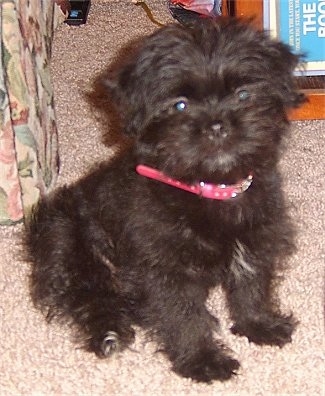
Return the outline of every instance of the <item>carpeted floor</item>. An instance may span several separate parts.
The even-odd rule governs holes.
[[[155,352],[155,344],[144,344],[144,338],[140,331],[133,348],[111,360],[100,360],[81,350],[75,349],[68,329],[54,325],[48,326],[40,315],[30,304],[27,286],[28,265],[19,258],[20,253],[19,236],[23,226],[0,228],[0,352],[0,395],[118,395],[122,396],[143,395],[264,395],[324,395],[324,272],[325,188],[324,173],[325,121],[293,122],[291,142],[282,164],[288,198],[299,229],[298,242],[299,249],[290,261],[290,269],[287,273],[280,291],[284,309],[288,311],[292,310],[300,320],[300,324],[293,338],[293,343],[282,348],[260,347],[248,343],[246,339],[233,336],[228,331],[230,324],[224,305],[223,297],[218,289],[212,293],[208,303],[211,310],[218,313],[222,320],[222,336],[242,363],[240,374],[230,382],[204,385],[180,378],[170,371],[168,361],[160,354]],[[155,28],[141,8],[134,5],[129,1],[103,1],[97,0],[93,2],[87,25],[74,29],[63,24],[57,31],[53,55],[52,70],[56,93],[56,101],[62,163],[59,184],[69,182],[79,177],[93,162],[111,156],[114,149],[103,145],[101,127],[85,100],[82,94],[95,74],[103,68],[120,46],[135,36],[152,32]],[[164,0],[148,1],[161,22],[171,20]]]

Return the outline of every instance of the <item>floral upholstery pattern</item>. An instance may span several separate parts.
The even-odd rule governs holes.
[[[49,66],[53,33],[57,25],[64,20],[65,16],[58,5],[53,0],[14,0],[10,1],[2,0],[0,4],[0,158],[0,225],[7,225],[14,224],[27,218],[33,205],[38,201],[39,197],[46,193],[54,186],[58,173],[58,137],[55,117],[53,92],[50,75]]]

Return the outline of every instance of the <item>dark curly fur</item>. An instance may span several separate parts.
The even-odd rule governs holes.
[[[210,289],[221,283],[226,295],[233,323],[232,332],[244,336],[255,343],[282,346],[290,341],[296,323],[293,317],[281,314],[273,290],[277,272],[293,249],[293,231],[282,193],[278,162],[283,140],[288,128],[286,109],[300,104],[304,98],[297,91],[292,73],[299,60],[287,47],[239,21],[221,19],[217,22],[202,21],[191,27],[172,25],[163,28],[141,41],[118,67],[109,71],[103,83],[121,115],[125,133],[133,139],[130,147],[111,162],[103,164],[73,185],[64,187],[42,200],[28,226],[27,245],[32,263],[31,290],[33,301],[50,319],[54,317],[73,323],[86,349],[104,357],[131,344],[134,339],[133,325],[140,325],[155,338],[172,363],[173,370],[183,376],[206,382],[229,379],[238,370],[239,364],[214,334],[218,321],[207,310],[205,304]],[[153,167],[176,179],[192,184],[202,180],[211,183],[233,183],[253,172],[253,183],[247,191],[229,200],[221,201],[204,198],[138,175],[134,168],[140,163]]]

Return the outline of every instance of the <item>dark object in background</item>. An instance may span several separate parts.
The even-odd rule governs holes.
[[[71,8],[68,17],[65,21],[67,24],[72,25],[79,25],[84,24],[86,23],[91,3],[91,1],[89,0],[73,0],[75,1],[70,1],[70,4]]]

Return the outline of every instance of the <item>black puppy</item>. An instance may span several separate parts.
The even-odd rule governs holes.
[[[31,290],[33,300],[49,319],[56,317],[74,324],[86,349],[104,357],[131,344],[134,339],[133,325],[140,325],[155,338],[172,363],[173,370],[183,376],[206,382],[229,379],[239,367],[239,363],[231,357],[221,342],[213,336],[219,321],[207,311],[205,304],[210,289],[221,283],[226,295],[233,323],[232,332],[244,336],[256,343],[282,346],[290,341],[295,325],[294,317],[281,315],[273,289],[276,273],[293,249],[293,228],[288,217],[282,191],[278,163],[283,138],[288,128],[286,108],[298,106],[304,99],[297,91],[292,73],[299,60],[287,47],[239,21],[222,19],[216,21],[202,21],[191,27],[176,25],[167,26],[141,41],[118,69],[109,72],[104,83],[120,112],[125,133],[133,139],[130,147],[111,162],[99,165],[97,169],[71,186],[64,187],[42,200],[28,226],[27,245],[32,263]]]

